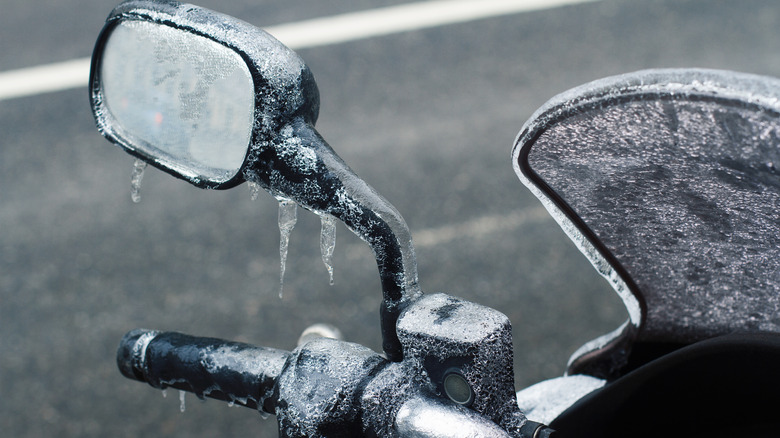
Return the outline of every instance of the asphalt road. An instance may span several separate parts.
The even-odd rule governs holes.
[[[0,429],[5,436],[275,436],[275,422],[246,409],[189,397],[182,415],[175,390],[163,398],[156,389],[122,378],[114,365],[115,346],[126,331],[138,327],[171,330],[291,349],[302,329],[316,322],[336,323],[350,340],[380,350],[377,310],[381,295],[373,257],[366,246],[340,225],[334,260],[336,284],[331,287],[319,255],[319,220],[302,211],[291,241],[283,300],[277,297],[279,261],[275,201],[267,194],[252,202],[245,186],[222,192],[202,191],[153,169],[146,172],[140,205],[130,202],[129,180],[133,159],[97,135],[84,88],[0,102]],[[316,76],[321,93],[320,132],[347,163],[401,211],[416,238],[421,285],[426,292],[442,291],[500,309],[513,320],[517,388],[562,374],[569,355],[581,344],[614,328],[626,318],[619,301],[515,176],[508,156],[515,135],[533,111],[556,93],[601,77],[653,67],[709,67],[780,76],[780,4],[772,0],[603,1],[410,32],[299,51]],[[112,3],[94,0],[45,1],[4,4],[0,18],[0,71],[88,56]],[[262,27],[398,3],[373,0],[341,0],[328,2],[212,0],[199,3]]]

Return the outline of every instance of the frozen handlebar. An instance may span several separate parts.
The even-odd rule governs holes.
[[[275,413],[273,394],[274,385],[290,353],[285,351],[211,338],[197,337],[174,332],[160,332],[142,329],[136,329],[124,335],[117,352],[117,363],[122,374],[129,378],[149,383],[153,387],[161,389],[169,387],[192,392],[199,396],[222,400],[271,413]]]

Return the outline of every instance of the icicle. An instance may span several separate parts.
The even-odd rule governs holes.
[[[297,221],[297,204],[291,200],[283,199],[279,199],[279,208],[278,221],[280,232],[280,256],[281,260],[280,279],[279,297],[282,298],[283,294],[283,286],[289,240],[290,235]]]
[[[251,182],[247,182],[248,187],[250,191],[250,199],[253,201],[257,200],[261,191],[261,187],[259,184],[249,181]]]
[[[185,403],[185,391],[180,390],[179,392],[180,410],[183,414],[184,413],[186,408]]]
[[[140,197],[140,193],[141,185],[145,169],[147,168],[147,164],[144,160],[136,159],[134,163],[131,178],[131,198],[134,203],[139,203],[141,198]]]
[[[334,286],[334,276],[332,262],[332,258],[336,241],[336,221],[333,216],[322,214],[321,217],[321,235],[320,244],[322,259],[328,271],[330,285]]]

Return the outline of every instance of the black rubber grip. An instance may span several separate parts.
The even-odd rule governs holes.
[[[268,413],[275,413],[274,386],[290,352],[213,338],[197,337],[174,332],[160,332],[142,329],[136,329],[126,334],[120,343],[117,353],[117,363],[122,374],[129,378],[149,383],[153,387],[161,389],[170,387],[195,393],[199,397],[209,397],[264,411]]]

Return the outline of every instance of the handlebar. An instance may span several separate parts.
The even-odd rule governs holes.
[[[174,332],[161,332],[143,329],[136,329],[126,334],[121,341],[117,354],[117,363],[122,374],[128,378],[145,382],[158,389],[170,387],[195,393],[199,398],[207,397],[229,402],[275,414],[275,403],[273,395],[275,384],[290,353],[286,351],[211,338],[197,337]]]
[[[372,436],[427,437],[548,437],[552,430],[527,420],[518,431],[509,433],[489,418],[471,409],[436,395],[429,384],[409,377],[422,374],[413,361],[391,362],[365,347],[337,340],[322,338],[308,342],[291,352],[210,338],[197,337],[179,333],[137,329],[127,333],[120,343],[117,353],[117,363],[122,374],[128,378],[148,383],[159,390],[170,387],[194,393],[199,396],[230,402],[276,415],[280,424],[280,437],[309,435],[309,431],[323,431],[336,426]]]

